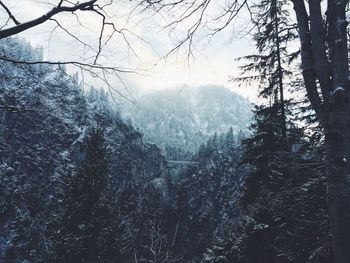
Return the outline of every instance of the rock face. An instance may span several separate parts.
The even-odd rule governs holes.
[[[187,157],[196,152],[199,146],[205,142],[216,133],[219,134],[226,132],[232,127],[235,135],[241,132],[246,133],[251,122],[251,112],[252,106],[249,101],[221,86],[202,86],[195,88],[190,88],[186,87],[154,92],[137,99],[137,105],[126,105],[124,110],[126,118],[130,118],[134,126],[138,128],[144,135],[146,140],[156,144],[161,147],[169,158],[178,159],[182,157]]]

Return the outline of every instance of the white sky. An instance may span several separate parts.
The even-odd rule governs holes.
[[[231,76],[239,76],[239,69],[235,58],[249,54],[255,50],[250,40],[238,36],[243,32],[244,24],[235,25],[210,39],[206,38],[194,42],[195,53],[194,59],[187,60],[187,51],[185,47],[179,52],[173,54],[166,59],[159,60],[175,45],[177,39],[181,38],[181,30],[170,33],[166,30],[160,30],[164,22],[161,17],[135,14],[127,20],[131,7],[136,1],[118,0],[110,11],[114,23],[121,28],[128,28],[140,37],[147,41],[147,43],[130,34],[128,36],[132,49],[128,48],[124,40],[120,35],[116,35],[104,50],[100,60],[109,65],[116,65],[140,70],[143,75],[121,75],[129,87],[144,90],[162,89],[182,85],[195,85],[210,84],[223,85],[253,100],[256,96],[256,89],[244,87],[239,88],[237,84],[228,81]],[[52,60],[59,60],[86,59],[92,54],[90,49],[85,49],[74,39],[58,28],[52,33],[55,23],[50,22],[17,35],[29,41],[35,46],[43,47],[45,58]],[[57,18],[65,27],[91,45],[96,47],[100,22],[99,18],[85,13],[79,13],[79,20],[85,27],[79,26],[75,17],[69,14],[61,15]],[[19,21],[24,22],[46,12],[50,7],[47,2],[54,3],[58,0],[3,0],[11,9]],[[96,85],[94,79],[87,78],[88,85]],[[115,86],[122,85],[115,80]]]

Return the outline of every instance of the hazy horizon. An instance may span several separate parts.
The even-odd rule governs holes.
[[[167,21],[160,21],[159,17],[150,16],[146,13],[129,16],[134,4],[127,1],[122,1],[121,5],[112,20],[122,28],[133,31],[127,36],[131,47],[126,46],[126,43],[117,36],[105,46],[100,58],[103,63],[109,65],[116,65],[137,70],[137,74],[123,74],[119,76],[124,82],[129,90],[140,89],[144,92],[148,90],[157,90],[186,85],[192,86],[207,85],[222,85],[252,100],[256,99],[256,88],[240,87],[229,78],[239,76],[240,72],[238,66],[240,65],[235,59],[253,52],[253,42],[246,37],[242,37],[245,28],[240,24],[226,29],[211,38],[207,37],[204,33],[200,33],[194,43],[194,54],[193,58],[188,58],[186,46],[178,52],[172,54],[168,57],[164,58],[179,38],[175,33],[163,28]],[[35,47],[43,48],[44,58],[52,61],[75,60],[89,61],[92,51],[84,47],[60,28],[55,28],[55,23],[51,22],[24,32],[16,36],[29,42]],[[81,28],[75,19],[68,14],[59,16],[58,21],[64,21],[63,25],[73,33],[79,31],[81,40],[91,44],[93,48],[96,43],[98,28],[100,21],[80,11],[79,21],[83,21],[85,26]],[[52,6],[42,1],[30,0],[23,0],[20,5],[10,1],[6,1],[20,21],[24,21],[47,12]],[[78,72],[81,79],[84,78],[86,86],[94,86],[101,87],[106,86],[87,74],[82,77],[78,69],[68,66],[68,73]],[[117,79],[109,79],[112,86],[123,91],[123,84]],[[1,13],[0,17],[4,18],[7,14]]]

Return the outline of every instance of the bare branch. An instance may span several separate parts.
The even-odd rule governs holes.
[[[16,64],[37,65],[41,64],[56,65],[72,65],[80,68],[89,69],[108,70],[116,72],[124,73],[128,73],[139,74],[136,70],[128,68],[115,67],[109,66],[105,66],[98,64],[91,64],[78,61],[30,61],[20,60],[9,58],[5,56],[0,55],[0,60],[13,63]]]
[[[1,1],[0,0],[0,4],[6,12],[11,20],[17,25],[20,25],[21,24],[14,16],[6,5]]]
[[[91,0],[86,2],[74,4],[73,6],[62,6],[63,1],[60,1],[60,2],[57,6],[52,9],[47,13],[33,20],[22,23],[16,24],[16,26],[9,28],[1,30],[0,31],[0,39],[6,38],[10,36],[15,35],[24,31],[30,28],[32,28],[41,24],[47,21],[54,16],[60,13],[66,12],[87,11],[93,11],[94,9],[94,5],[97,0]]]

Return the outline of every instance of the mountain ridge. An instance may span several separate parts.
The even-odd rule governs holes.
[[[213,85],[206,85],[204,86],[189,87],[187,86],[155,91],[146,94],[137,100],[137,105],[126,104],[122,110],[124,118],[129,119],[133,125],[143,134],[145,140],[156,144],[160,146],[168,157],[174,158],[178,155],[187,157],[196,152],[201,144],[205,143],[208,139],[216,133],[219,134],[225,133],[232,127],[234,134],[244,133],[245,134],[249,132],[248,128],[251,121],[251,114],[252,104],[246,99],[223,86]]]

